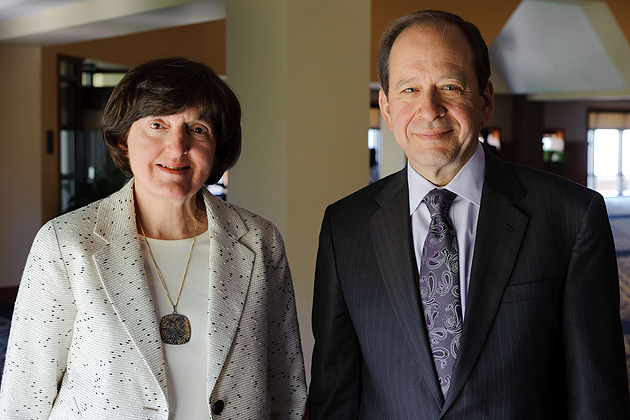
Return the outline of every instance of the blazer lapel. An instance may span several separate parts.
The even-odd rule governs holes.
[[[133,181],[130,181],[123,189],[102,201],[98,210],[95,233],[106,241],[106,245],[92,256],[108,297],[119,319],[166,396],[167,396],[165,367],[157,319],[146,277],[136,228],[133,204]],[[255,257],[254,253],[240,241],[246,239],[248,232],[243,221],[229,205],[212,196],[208,191],[203,189],[210,235],[209,264],[210,272],[208,338],[208,390],[212,391],[221,372],[239,324],[251,278]]]
[[[496,315],[521,245],[529,218],[513,205],[524,196],[525,192],[507,165],[490,153],[486,152],[486,166],[470,280],[466,311],[459,355],[453,371],[453,381],[442,412],[444,413],[458,396],[473,369]]]
[[[133,203],[133,179],[118,192],[103,200],[99,205],[94,233],[106,241],[106,245],[92,256],[105,291],[118,317],[155,379],[167,397],[165,369],[157,318],[147,280],[135,223],[135,213]]]
[[[410,221],[407,176],[406,169],[396,174],[375,200],[382,206],[370,218],[370,228],[374,248],[382,277],[390,300],[409,345],[418,361],[423,373],[422,377],[431,379],[427,380],[427,384],[438,406],[442,406],[443,398],[439,385],[429,344],[419,295],[414,253]]]
[[[208,392],[211,393],[220,375],[233,342],[244,309],[255,261],[255,254],[245,245],[247,237],[256,233],[249,232],[244,222],[234,209],[228,204],[213,196],[204,189],[204,198],[208,220],[208,230],[210,235],[209,264],[210,275],[209,288],[208,343]]]

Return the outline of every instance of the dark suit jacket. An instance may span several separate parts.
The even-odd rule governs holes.
[[[315,342],[310,393],[310,420],[355,419],[524,419],[630,419],[630,408],[624,347],[619,312],[619,288],[615,250],[604,202],[599,194],[557,176],[504,162],[486,151],[486,167],[463,331],[460,349],[446,402],[442,397],[429,346],[418,289],[418,277],[412,242],[406,170],[400,171],[333,204],[326,210],[321,231],[315,280],[313,322]]]

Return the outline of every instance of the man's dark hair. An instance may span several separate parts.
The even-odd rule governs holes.
[[[101,136],[115,164],[128,176],[132,176],[128,153],[118,147],[120,141],[126,143],[130,127],[135,121],[148,116],[162,116],[180,113],[192,108],[198,108],[199,118],[210,124],[212,135],[216,145],[212,170],[206,183],[213,184],[219,181],[225,171],[234,165],[240,156],[242,137],[240,122],[241,110],[237,97],[228,85],[209,67],[205,64],[180,57],[152,60],[132,67],[114,89],[106,105],[101,124]]]
[[[452,13],[434,10],[424,10],[401,17],[390,24],[381,37],[378,61],[378,74],[382,88],[387,96],[389,92],[389,58],[393,44],[403,31],[414,26],[433,26],[437,27],[451,24],[459,28],[468,40],[472,49],[474,60],[473,64],[477,78],[480,94],[484,92],[491,74],[489,56],[487,46],[477,27],[473,24]]]

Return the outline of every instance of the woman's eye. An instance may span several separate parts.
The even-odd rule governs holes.
[[[190,130],[195,137],[199,139],[208,139],[210,136],[209,132],[210,133],[209,129],[203,126],[195,126],[190,129]]]
[[[151,122],[150,124],[150,128],[153,129],[157,129],[155,130],[162,128],[162,124],[158,122]]]

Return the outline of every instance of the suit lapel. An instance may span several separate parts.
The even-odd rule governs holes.
[[[439,385],[429,344],[419,295],[417,277],[410,222],[407,176],[406,170],[401,170],[392,179],[375,200],[382,206],[370,218],[370,229],[373,244],[381,275],[390,300],[409,345],[421,368],[424,378],[429,378],[426,383],[437,403],[441,407],[443,398]]]
[[[486,152],[486,167],[470,279],[466,311],[459,355],[453,371],[453,381],[443,409],[443,414],[458,396],[473,369],[493,323],[518,254],[529,218],[513,205],[526,194],[507,165],[490,153]]]
[[[210,236],[209,258],[210,258],[208,338],[208,389],[211,393],[221,373],[239,325],[244,308],[254,266],[255,254],[245,244],[250,236],[256,233],[248,231],[242,219],[230,205],[211,195],[208,191],[204,190],[204,197],[208,221],[208,228]]]
[[[164,361],[155,311],[144,268],[142,256],[136,228],[133,201],[133,179],[118,192],[103,200],[99,205],[94,233],[106,241],[106,245],[94,254],[93,259],[105,291],[120,321],[166,396],[166,381]]]

